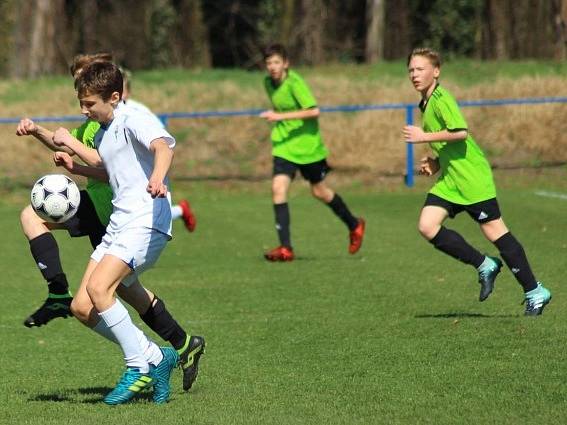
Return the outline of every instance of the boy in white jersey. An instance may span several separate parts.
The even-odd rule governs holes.
[[[174,138],[164,129],[153,124],[139,114],[126,114],[116,111],[122,92],[122,76],[118,68],[110,62],[96,62],[84,69],[77,81],[78,96],[83,114],[101,124],[101,128],[95,137],[95,149],[88,148],[70,135],[66,129],[58,129],[54,134],[53,140],[56,145],[68,147],[93,169],[93,175],[106,173],[113,192],[113,212],[103,240],[92,254],[80,286],[71,306],[72,310],[84,310],[85,306],[92,306],[90,317],[100,333],[117,342],[122,348],[127,369],[115,389],[103,399],[108,404],[122,404],[146,388],[154,386],[154,401],[159,403],[167,401],[169,394],[169,377],[178,360],[178,354],[171,348],[160,349],[133,324],[127,310],[115,297],[115,291],[120,281],[124,285],[134,281],[137,275],[153,265],[171,236],[171,213],[167,187],[167,175],[173,156]],[[54,157],[57,164],[69,166],[69,155],[58,151]]]

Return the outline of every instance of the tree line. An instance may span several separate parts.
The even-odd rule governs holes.
[[[132,69],[144,69],[166,67],[202,68],[219,67],[237,67],[252,69],[262,65],[261,46],[277,40],[287,45],[294,62],[309,65],[315,65],[332,62],[372,62],[405,58],[413,46],[426,45],[436,48],[448,57],[467,57],[485,60],[516,59],[546,59],[565,60],[567,56],[567,0],[235,0],[0,0],[0,75],[23,78],[66,72],[70,59],[77,53],[108,51],[113,52],[117,61]]]

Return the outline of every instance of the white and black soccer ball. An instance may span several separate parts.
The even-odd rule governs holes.
[[[80,196],[79,189],[75,182],[65,175],[59,174],[51,174],[44,176],[37,180],[32,189],[31,194],[31,204],[35,212],[43,219],[49,222],[56,223],[61,223],[65,222],[75,215],[78,209],[80,202]]]

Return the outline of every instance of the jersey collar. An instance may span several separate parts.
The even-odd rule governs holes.
[[[430,96],[426,99],[422,99],[419,104],[419,107],[422,112],[424,112],[427,106],[428,102],[430,98],[437,89],[439,86],[439,82],[436,82],[436,83],[435,87]]]

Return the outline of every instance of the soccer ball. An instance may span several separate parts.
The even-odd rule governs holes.
[[[80,201],[80,195],[78,187],[74,181],[65,175],[59,174],[51,174],[42,177],[35,182],[31,192],[31,204],[34,210],[40,217],[46,221],[54,223],[61,223],[65,222],[75,215],[78,209]]]

